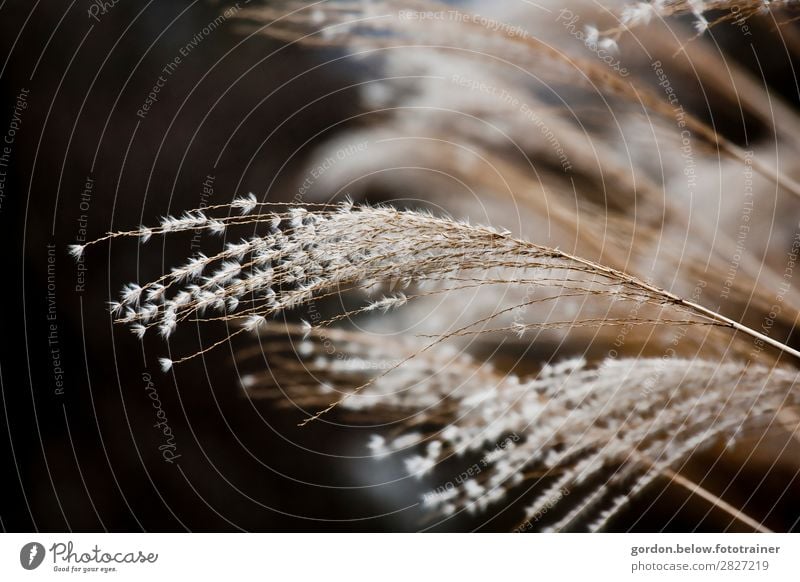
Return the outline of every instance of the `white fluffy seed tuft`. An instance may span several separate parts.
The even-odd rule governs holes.
[[[255,314],[248,316],[244,323],[244,328],[252,332],[256,330],[263,325],[266,324],[266,318],[262,315]]]
[[[73,244],[68,247],[68,251],[71,256],[76,259],[79,259],[84,255],[85,245]]]
[[[254,210],[257,205],[257,199],[253,193],[248,193],[248,195],[243,197],[237,198],[231,203],[231,207],[238,209],[242,215],[246,215],[250,213]]]

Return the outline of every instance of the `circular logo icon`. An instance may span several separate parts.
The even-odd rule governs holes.
[[[42,544],[35,542],[30,542],[23,546],[20,552],[20,562],[23,568],[27,570],[32,570],[41,565],[45,557],[45,549]]]

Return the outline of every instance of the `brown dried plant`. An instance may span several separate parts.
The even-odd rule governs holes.
[[[692,13],[700,29],[733,18],[755,18],[763,11],[761,2],[660,2],[605,7],[596,16],[616,15],[621,24],[601,33],[586,20],[587,53],[529,21],[517,27],[476,20],[458,7],[431,2],[286,2],[253,5],[238,12],[240,29],[294,46],[336,48],[382,74],[359,88],[367,118],[345,126],[309,156],[312,167],[337,159],[293,204],[249,195],[223,204],[164,218],[159,225],[114,233],[71,251],[77,256],[97,242],[207,231],[227,240],[221,250],[197,255],[154,281],[128,284],[110,309],[141,338],[151,329],[166,339],[187,323],[226,332],[201,351],[161,361],[164,371],[238,338],[249,337],[236,359],[255,368],[241,379],[246,394],[303,413],[300,425],[342,417],[360,424],[385,423],[368,444],[374,457],[401,456],[408,474],[432,481],[421,502],[433,519],[483,511],[502,503],[519,506],[517,530],[601,530],[657,478],[679,484],[750,529],[768,531],[765,525],[688,478],[683,469],[699,451],[727,451],[777,432],[797,433],[796,411],[797,351],[789,340],[800,309],[800,293],[787,283],[800,249],[796,235],[776,260],[770,242],[795,229],[774,217],[794,215],[800,190],[791,161],[800,143],[794,130],[800,123],[790,105],[777,102],[744,71],[698,44],[687,49],[694,33],[654,32],[644,48],[646,68],[660,55],[684,55],[667,81],[681,91],[681,75],[695,74],[770,130],[784,148],[776,158],[771,143],[742,145],[682,106],[644,75],[620,76],[591,54],[591,46],[620,51],[634,71],[638,54],[616,46],[652,19]],[[729,187],[746,168],[759,206],[749,218],[746,245]],[[477,458],[480,470],[469,478],[437,481],[439,468]],[[681,185],[687,168],[684,147],[689,149],[701,183],[688,196]],[[446,12],[447,18],[403,18],[402,11]],[[367,154],[338,156],[351,143],[370,143]],[[722,9],[731,13],[709,23],[706,13]],[[388,204],[368,203],[383,191]]]

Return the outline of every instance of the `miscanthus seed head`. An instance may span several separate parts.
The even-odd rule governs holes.
[[[415,297],[486,285],[539,286],[558,290],[551,300],[564,293],[593,295],[614,302],[648,303],[677,316],[654,321],[639,317],[594,319],[564,312],[569,321],[516,321],[493,331],[523,334],[530,329],[558,329],[563,327],[663,323],[724,326],[745,332],[796,356],[797,352],[715,313],[619,271],[561,251],[514,238],[507,230],[436,217],[428,212],[403,211],[387,207],[354,207],[348,202],[336,209],[325,206],[242,216],[213,217],[200,210],[162,219],[158,234],[202,230],[214,231],[240,225],[262,227],[268,232],[229,244],[215,255],[198,254],[160,278],[143,286],[133,282],[124,287],[116,310],[116,322],[157,328],[161,336],[168,339],[186,320],[239,322],[244,330],[254,330],[260,320],[306,305],[315,297],[357,289],[372,292],[390,284],[416,285],[415,294],[395,292],[320,324],[325,325],[356,313],[399,308]],[[532,299],[453,331],[442,337],[490,332],[488,325],[513,308],[523,312]],[[139,231],[108,236],[139,236]],[[181,362],[202,352],[176,360]],[[136,335],[145,333],[137,326]]]
[[[415,430],[369,443],[373,455],[404,454],[407,471],[418,478],[430,474],[445,457],[480,453],[490,469],[459,487],[456,495],[443,499],[435,495],[425,503],[429,509],[448,514],[461,508],[474,513],[504,499],[532,466],[553,476],[552,481],[528,508],[527,518],[536,517],[564,490],[582,487],[610,467],[617,467],[613,477],[598,486],[580,507],[550,527],[568,530],[579,518],[599,528],[623,505],[615,496],[615,487],[635,476],[636,487],[643,487],[664,468],[715,438],[735,439],[745,421],[772,413],[789,397],[797,373],[706,361],[610,360],[594,368],[579,358],[544,367],[535,378],[500,377],[490,369],[457,360],[453,370],[423,355],[446,354],[442,341],[465,334],[479,333],[502,312],[496,312],[482,320],[441,335],[403,359],[379,368],[383,371],[307,419],[312,420],[338,406],[367,414],[375,408],[422,409],[413,421],[449,424],[434,436]],[[166,339],[186,320],[239,321],[242,331],[260,331],[276,315],[327,294],[376,288],[390,281],[407,279],[426,291],[396,293],[371,301],[358,311],[383,311],[404,305],[418,294],[497,284],[551,287],[612,300],[648,304],[679,314],[681,323],[725,325],[746,333],[753,331],[624,273],[560,251],[514,238],[503,230],[392,208],[347,206],[337,209],[292,209],[283,213],[215,218],[191,212],[181,218],[162,221],[162,233],[245,224],[266,227],[266,234],[231,244],[213,256],[200,255],[147,285],[127,284],[115,309],[118,321],[128,323],[139,338],[152,326]],[[312,352],[312,366],[337,374],[351,374],[375,362],[376,353],[332,364]],[[521,334],[531,327],[605,325],[609,321],[574,318],[569,321],[520,322],[495,330]],[[297,325],[304,341],[314,341],[317,329],[335,320]],[[162,358],[158,361],[165,372],[196,353],[178,360]],[[315,385],[315,390],[330,398],[335,381]],[[634,314],[624,323],[642,323]],[[250,381],[248,391],[257,390],[257,382]]]
[[[390,434],[373,434],[365,445],[374,459],[399,456],[409,477],[426,478],[433,488],[422,495],[421,505],[432,514],[449,515],[461,509],[476,514],[527,491],[529,499],[520,518],[546,530],[602,529],[632,499],[667,468],[717,442],[731,446],[751,429],[766,426],[781,407],[797,405],[800,401],[793,388],[799,377],[795,370],[737,363],[676,359],[609,359],[591,364],[582,358],[570,358],[545,365],[534,375],[524,377],[501,373],[486,363],[480,363],[441,344],[426,350],[424,342],[376,342],[370,334],[337,330],[333,340],[349,365],[325,351],[323,338],[312,336],[308,347],[298,354],[314,381],[306,386],[298,384],[287,390],[295,406],[313,406],[331,399],[331,390],[321,390],[319,380],[341,392],[352,390],[353,374],[359,371],[373,380],[363,389],[340,403],[351,421],[393,421]],[[283,399],[285,390],[270,387],[275,375],[289,377],[271,366],[271,371],[249,378],[248,394]],[[418,356],[385,375],[377,372],[408,351]],[[466,467],[477,467],[481,470],[453,478],[452,463]],[[567,500],[567,510],[548,511]]]

